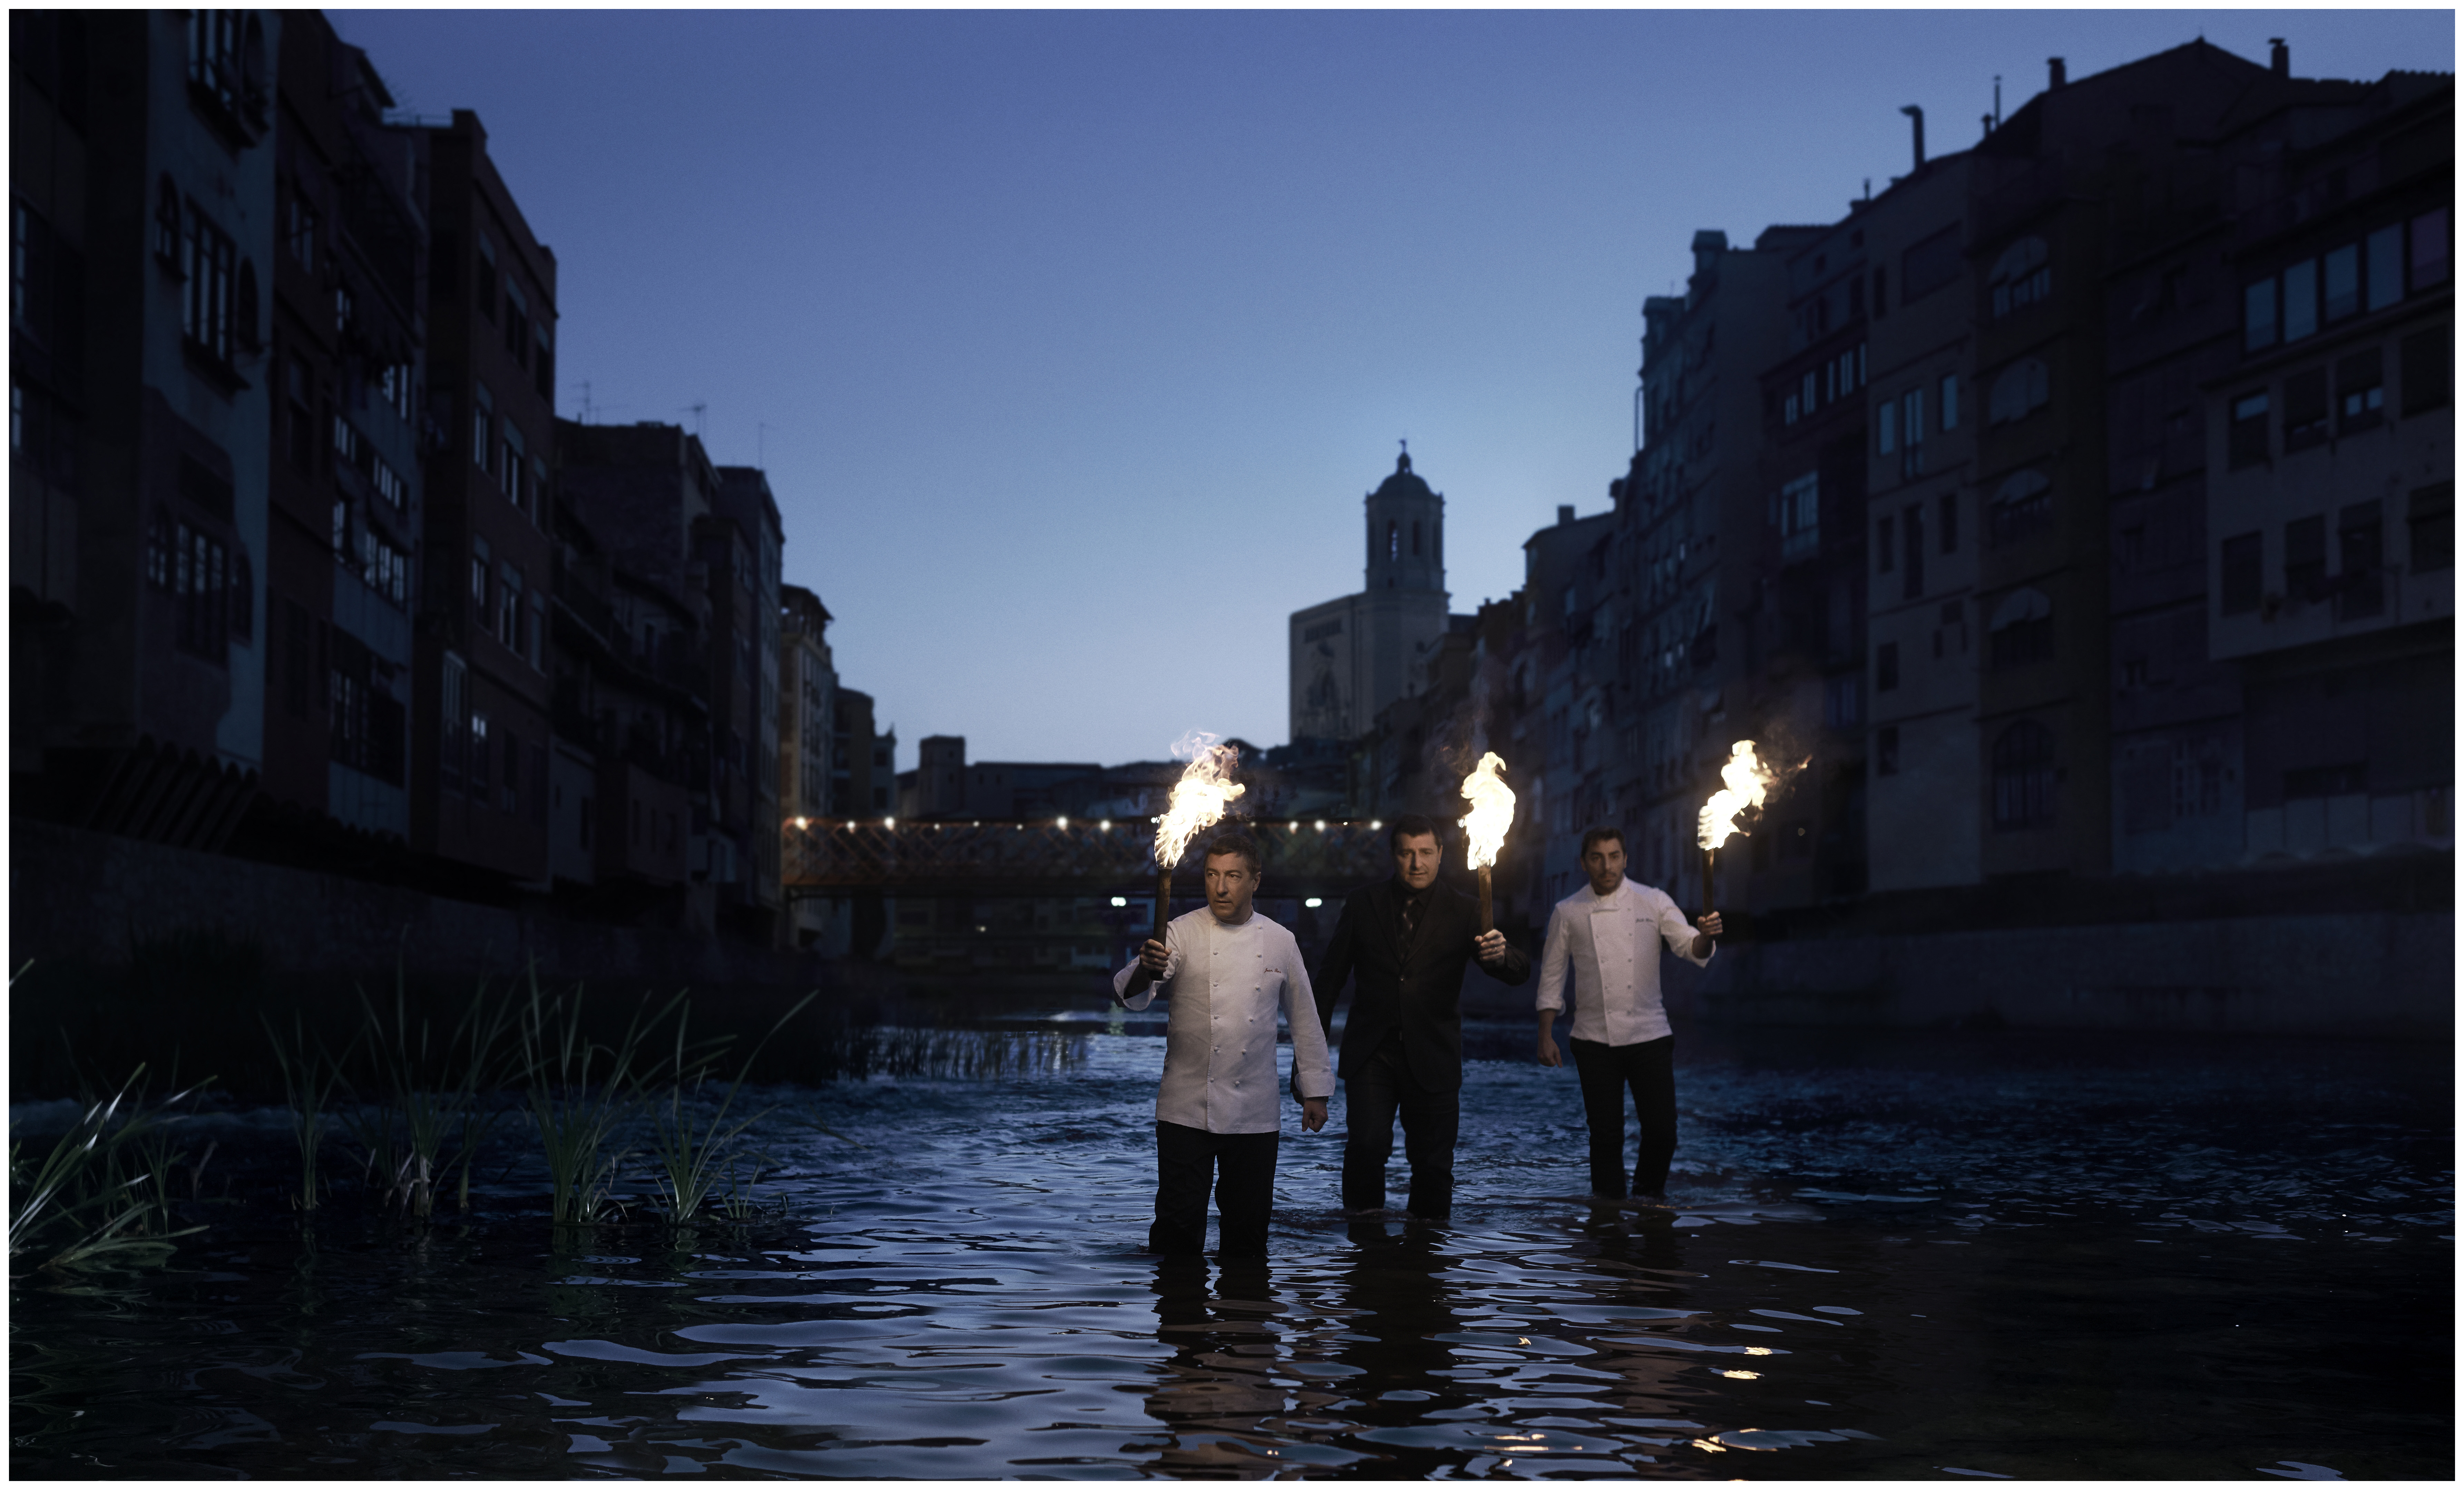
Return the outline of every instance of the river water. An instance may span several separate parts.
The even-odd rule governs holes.
[[[12,1472],[19,1477],[774,1475],[946,1479],[1003,1477],[2453,1478],[2453,1059],[2445,1045],[1997,1033],[1727,1032],[1680,1037],[1681,1148],[1667,1214],[1595,1209],[1583,1200],[1584,1137],[1573,1074],[1530,1063],[1528,1025],[1475,1027],[1453,1221],[1346,1220],[1335,1208],[1344,1106],[1323,1135],[1286,1124],[1268,1262],[1160,1261],[1138,1254],[1151,1206],[1159,1021],[1062,1016],[1023,1041],[1038,1059],[1004,1075],[773,1088],[758,1138],[785,1168],[762,1184],[772,1216],[678,1239],[647,1219],[556,1241],[520,1161],[481,1187],[475,1214],[421,1231],[342,1214],[308,1232],[267,1200],[282,1161],[277,1114],[238,1110],[201,1120],[243,1182],[165,1270],[18,1278],[11,1287]]]

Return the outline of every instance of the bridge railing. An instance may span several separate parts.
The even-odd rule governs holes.
[[[791,891],[806,894],[863,889],[935,891],[978,888],[994,893],[1153,893],[1153,822],[1140,820],[795,820],[782,825],[782,879]],[[1269,887],[1285,893],[1331,893],[1392,872],[1385,825],[1375,821],[1291,820],[1226,822],[1216,832],[1239,826],[1260,841]],[[1212,833],[1201,835],[1176,868],[1176,894],[1198,895],[1203,844]]]

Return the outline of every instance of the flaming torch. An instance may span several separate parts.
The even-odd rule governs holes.
[[[1712,914],[1716,850],[1733,833],[1740,831],[1734,819],[1748,807],[1760,808],[1773,774],[1757,759],[1751,739],[1733,743],[1730,757],[1722,767],[1723,788],[1712,793],[1700,812],[1698,841],[1703,852],[1703,914]]]
[[[1154,851],[1158,867],[1153,939],[1160,943],[1166,940],[1173,871],[1194,837],[1221,819],[1228,803],[1244,793],[1246,787],[1231,778],[1239,758],[1237,747],[1212,744],[1214,736],[1199,733],[1176,745],[1175,754],[1192,753],[1188,765],[1171,792],[1168,809],[1157,824]]]
[[[1504,761],[1495,752],[1485,753],[1461,785],[1461,795],[1473,804],[1463,821],[1467,844],[1467,861],[1477,873],[1480,930],[1483,935],[1493,930],[1491,870],[1512,822],[1515,795],[1503,781]]]

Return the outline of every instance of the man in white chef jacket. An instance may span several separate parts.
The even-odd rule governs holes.
[[[1629,1194],[1622,1162],[1625,1093],[1632,1089],[1640,1134],[1630,1194],[1657,1203],[1661,1197],[1676,1141],[1672,1032],[1663,1009],[1660,985],[1660,947],[1699,966],[1707,963],[1723,927],[1716,911],[1692,926],[1668,894],[1625,879],[1626,856],[1620,832],[1615,827],[1594,827],[1582,839],[1582,862],[1590,883],[1553,907],[1545,940],[1537,997],[1538,1060],[1552,1068],[1563,1063],[1551,1027],[1567,1004],[1567,969],[1573,974],[1573,1010],[1570,1034],[1590,1137],[1590,1185],[1595,1196],[1620,1200]]]
[[[1168,1255],[1202,1254],[1210,1181],[1220,1215],[1220,1251],[1225,1257],[1264,1257],[1280,1137],[1280,1095],[1276,1058],[1276,1018],[1279,1006],[1292,1036],[1292,1085],[1308,1132],[1323,1128],[1333,1085],[1325,1039],[1302,955],[1290,931],[1252,909],[1262,866],[1259,845],[1246,834],[1230,831],[1209,843],[1203,863],[1207,906],[1171,920],[1165,941],[1146,940],[1137,959],[1115,975],[1114,997],[1132,1012],[1147,1008],[1160,987],[1170,1001],[1164,1068],[1156,1104],[1157,1193],[1148,1250]]]

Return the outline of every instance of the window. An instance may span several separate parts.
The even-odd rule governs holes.
[[[523,438],[509,416],[502,424],[503,439],[502,462],[498,474],[502,489],[515,505],[527,511],[524,490],[524,483],[527,472],[526,450]]]
[[[1924,505],[1912,504],[1903,509],[1902,521],[1904,556],[1903,567],[1903,600],[1914,601],[1922,596],[1925,586]]]
[[[493,622],[494,632],[500,644],[518,654],[523,651],[521,634],[523,583],[520,570],[509,562],[500,565],[497,591],[497,603]]]
[[[1940,552],[1947,555],[1955,553],[1957,549],[1958,524],[1958,502],[1955,493],[1946,493],[1940,497],[1937,505],[1940,533]]]
[[[485,383],[476,383],[474,387],[473,438],[472,450],[475,464],[484,470],[488,469],[494,447],[493,399]]]
[[[2288,267],[2281,276],[2283,339],[2289,343],[2316,333],[2318,327],[2318,261],[2312,258]]]
[[[1878,267],[1873,273],[1872,279],[1873,285],[1872,296],[1873,315],[1875,318],[1881,318],[1887,314],[1887,284],[1886,270]]]
[[[2034,721],[2022,719],[2005,729],[1992,746],[1994,828],[2000,832],[2049,826],[2054,820],[2054,743],[2051,732]]]
[[[1996,376],[1989,397],[1989,424],[1999,425],[2016,422],[2050,402],[2050,373],[2046,363],[2035,358],[2026,358],[2010,364]]]
[[[490,747],[490,720],[487,714],[474,711],[469,715],[467,778],[469,795],[475,800],[486,801],[493,787]]]
[[[1819,551],[1818,512],[1818,473],[1810,472],[1784,486],[1776,497],[1774,515],[1781,537],[1781,558],[1784,564],[1812,557]]]
[[[2272,276],[2264,281],[2248,285],[2245,291],[2244,346],[2246,352],[2261,350],[2275,345],[2278,340],[2277,281]]]
[[[2255,531],[2227,538],[2223,544],[2220,581],[2221,615],[2249,614],[2259,609],[2263,585],[2263,541],[2261,533]]]
[[[2446,406],[2451,401],[2453,370],[2452,325],[2442,325],[2407,337],[2400,345],[2399,358],[2404,413],[2408,416]]]
[[[1877,520],[1875,548],[1877,563],[1877,573],[1888,573],[1892,571],[1894,553],[1893,531],[1893,519],[1886,516]]]
[[[2324,443],[2328,437],[2329,405],[2326,369],[2322,367],[2293,374],[2285,380],[2285,423],[2282,448],[2287,454]]]
[[[226,113],[231,121],[261,128],[265,120],[266,93],[264,44],[261,23],[252,12],[237,11],[195,11],[188,12],[187,67],[192,95]]]
[[[2381,575],[2384,554],[2382,503],[2375,500],[2341,507],[2338,516],[2339,559],[2338,616],[2340,620],[2369,619],[2381,614],[2384,607],[2384,587]]]
[[[473,540],[471,574],[472,601],[484,622],[489,613],[490,579],[490,548],[485,538],[474,537]]]
[[[2017,240],[2002,252],[1988,279],[1992,318],[1998,320],[2027,306],[2050,299],[2049,250],[2043,238],[2033,235]]]
[[[1900,746],[1898,726],[1885,726],[1877,731],[1875,757],[1877,776],[1890,776],[1898,774]]]
[[[187,208],[187,233],[183,265],[183,333],[187,344],[218,364],[228,366],[231,360],[237,258],[234,242],[208,220],[193,200]]]
[[[517,283],[509,275],[505,281],[506,310],[504,327],[506,347],[517,364],[527,369],[530,342],[530,323],[527,301]]]
[[[412,399],[412,366],[408,363],[395,363],[384,367],[380,379],[380,390],[384,404],[407,423],[414,418],[414,406]]]
[[[1877,412],[1877,452],[1883,455],[1894,454],[1897,449],[1900,414],[1900,405],[1894,401],[1882,403]]]
[[[465,668],[461,658],[448,651],[442,658],[440,672],[440,774],[446,785],[459,791],[463,778],[467,734],[465,701]]]
[[[1955,224],[1928,235],[1903,252],[1901,304],[1909,304],[1954,281],[1960,274],[1962,261],[1959,226]],[[1876,305],[1879,312],[1883,301],[1881,271],[1876,271]]]
[[[478,261],[474,268],[473,302],[482,317],[494,323],[497,318],[496,304],[497,285],[495,252],[487,234],[483,232],[477,236]]]
[[[1991,666],[1998,670],[2025,667],[2052,658],[2051,600],[2034,587],[2023,587],[2010,593],[1996,605],[1989,625]]]
[[[1925,391],[1921,388],[1907,392],[1903,401],[1904,410],[1903,423],[1904,429],[1903,473],[1906,477],[1913,477],[1924,472],[1924,439],[1925,431]]]
[[[2384,423],[2384,392],[2383,349],[2373,346],[2342,359],[2337,364],[2336,386],[2339,435],[2349,435]]]
[[[1784,400],[1784,423],[1790,425],[1796,423],[1801,416],[1799,395],[1792,391]]]
[[[2449,234],[2449,208],[2441,208],[2411,219],[2409,224],[2411,242],[2409,287],[2414,292],[2448,281],[2450,262]]]
[[[2288,599],[2303,603],[2315,603],[2326,597],[2325,530],[2323,516],[2315,515],[2288,522],[2285,529],[2285,584]]]
[[[2040,472],[2029,470],[2015,472],[2004,480],[1988,508],[1989,539],[1995,548],[2007,547],[2029,537],[2051,522],[2050,480]]]
[[[1390,519],[1387,525],[1387,552],[1390,562],[1399,560],[1400,553],[1400,530],[1397,522]]]
[[[1825,686],[1825,722],[1830,728],[1855,728],[1860,722],[1861,711],[1860,705],[1863,678],[1859,674],[1852,673],[1828,679]]]
[[[2387,227],[2371,233],[2365,241],[2367,309],[2374,312],[2401,301],[2405,291],[2403,266],[2403,228],[2399,225]]]
[[[2331,324],[2358,315],[2362,307],[2360,244],[2348,244],[2329,252],[2322,260],[2322,320]]]
[[[2409,566],[2414,574],[2453,568],[2453,480],[2418,488],[2410,493],[2408,505]]]
[[[1422,554],[1423,527],[1421,520],[1416,519],[1412,525],[1412,553],[1417,558]]]
[[[1957,429],[1959,422],[1959,379],[1957,373],[1946,374],[1941,381],[1941,427],[1946,431]]]
[[[2269,397],[2263,390],[2236,398],[2231,405],[2231,422],[2228,434],[2228,468],[2236,470],[2265,462],[2269,453]]]
[[[158,190],[154,244],[154,251],[161,265],[178,274],[182,269],[182,246],[184,239],[180,193],[167,173],[161,179]],[[21,232],[26,209],[20,207],[17,210]]]
[[[228,656],[228,638],[235,628],[230,593],[236,578],[223,543],[182,520],[172,528],[171,576],[175,621],[175,645],[185,652],[220,665]]]
[[[1895,690],[1899,685],[1899,650],[1896,643],[1884,643],[1878,646],[1876,653],[1876,691],[1881,692]]]
[[[530,619],[525,630],[526,643],[525,655],[534,669],[545,671],[544,650],[547,628],[546,596],[543,591],[534,590],[530,597]]]
[[[540,399],[553,405],[553,355],[545,323],[541,321],[535,330],[537,348],[534,369],[536,389]]]
[[[329,545],[333,558],[338,564],[347,564],[351,551],[350,537],[350,512],[348,499],[338,495],[332,503],[329,533]]]
[[[288,200],[284,223],[285,249],[299,267],[313,272],[317,266],[318,213],[306,198],[305,182],[294,181]]]

